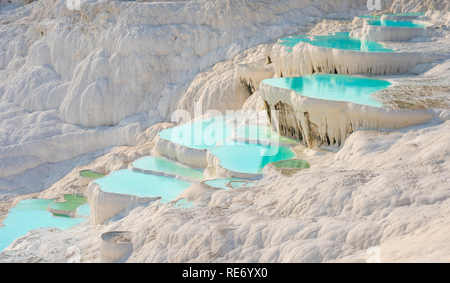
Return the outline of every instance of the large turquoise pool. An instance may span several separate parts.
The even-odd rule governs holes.
[[[144,157],[137,160],[133,162],[133,167],[143,170],[147,170],[166,173],[173,174],[186,177],[197,180],[203,180],[204,176],[202,171],[193,169],[189,167],[179,164],[173,162],[164,158],[156,156],[147,156],[149,157]]]
[[[54,200],[36,199],[21,200],[15,207],[9,210],[9,213],[3,223],[4,227],[0,228],[0,253],[16,239],[25,235],[31,230],[41,228],[52,227],[64,230],[79,224],[86,220],[83,218],[77,218],[59,217],[55,216],[51,213],[46,211],[48,205],[54,202]]]
[[[161,131],[158,135],[162,138],[184,146],[189,148],[200,149],[207,149],[214,148],[217,142],[227,138],[231,136],[234,126],[226,124],[226,119],[222,116],[219,116],[209,119],[198,120],[191,123],[187,123],[179,126]]]
[[[263,80],[262,83],[268,85],[285,89],[290,89],[301,95],[313,98],[337,101],[345,101],[363,105],[378,107],[382,107],[381,103],[374,100],[370,94],[387,88],[392,84],[388,81],[375,79],[357,77],[353,76],[328,74],[315,74],[301,77],[287,78],[276,78]]]
[[[102,190],[106,192],[131,195],[142,197],[161,197],[161,202],[166,202],[174,200],[182,191],[191,185],[191,183],[184,181],[168,177],[149,174],[138,173],[127,169],[112,172],[107,176],[103,178],[95,180]]]
[[[268,163],[295,158],[295,153],[289,148],[285,147],[271,146],[255,144],[248,144],[240,142],[233,142],[222,145],[210,150],[210,153],[219,158],[219,165],[231,171],[252,174],[262,174],[262,170]]]
[[[366,22],[368,23],[366,24],[374,26],[393,27],[412,28],[424,28],[428,27],[428,24],[418,23],[406,21],[398,21],[378,20],[370,20]]]
[[[350,37],[348,32],[343,33],[337,33],[328,35],[312,36],[292,36],[288,38],[280,38],[278,44],[286,46],[288,52],[292,52],[292,48],[299,42],[305,42],[315,46],[337,49],[344,50],[356,51],[361,52],[378,52],[391,53],[396,51],[390,49],[384,48],[384,46],[377,42],[369,41],[356,37]]]

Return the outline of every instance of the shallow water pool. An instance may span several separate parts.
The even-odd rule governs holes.
[[[427,13],[423,12],[420,12],[416,13],[404,13],[390,14],[386,14],[384,15],[391,16],[400,16],[398,17],[405,16],[423,16]]]
[[[425,28],[429,26],[428,24],[418,23],[406,21],[398,21],[378,20],[369,20],[368,22],[367,20],[367,24],[373,26],[393,27],[410,28]]]
[[[248,144],[240,142],[233,142],[222,145],[210,150],[211,153],[220,159],[219,165],[231,171],[252,174],[262,174],[262,170],[268,163],[295,158],[295,153],[289,148],[285,147],[271,146],[255,144]]]
[[[83,197],[75,195],[66,195],[64,196],[65,202],[51,203],[49,208],[61,210],[75,211],[78,207],[87,203],[87,199]]]
[[[0,228],[0,253],[16,239],[25,235],[31,230],[41,228],[52,227],[64,230],[79,224],[86,220],[83,218],[75,218],[59,217],[55,216],[51,213],[46,211],[48,205],[54,201],[53,199],[49,200],[39,199],[30,199],[19,202],[16,206],[9,210],[9,213],[3,223],[4,227]]]
[[[200,149],[207,149],[214,148],[218,142],[231,136],[233,130],[233,126],[226,123],[226,119],[222,116],[218,116],[213,118],[194,121],[194,122],[181,125],[161,131],[158,135],[162,138],[184,146],[189,148]]]
[[[138,173],[127,169],[112,172],[106,177],[96,180],[95,181],[103,191],[113,193],[132,195],[140,197],[161,197],[161,202],[166,202],[171,201],[177,197],[182,191],[191,185],[191,183],[184,181],[168,177],[149,174]]]
[[[87,178],[95,178],[95,179],[104,177],[104,175],[88,170],[84,170],[80,172],[80,176]]]
[[[290,143],[288,144],[295,143],[301,142],[300,141],[281,136],[277,132],[272,131],[271,127],[267,126],[263,126],[248,124],[244,126],[237,127],[235,132],[236,136],[240,138],[244,138],[254,140],[259,140],[271,142]]]
[[[198,180],[203,180],[204,176],[202,171],[193,169],[189,167],[179,164],[173,162],[167,159],[161,157],[155,156],[147,156],[149,157],[144,157],[137,160],[133,162],[133,167],[143,170],[148,170],[178,175],[178,176],[182,176]]]
[[[76,211],[77,214],[81,216],[89,216],[91,213],[89,204],[86,204],[79,206]]]
[[[356,37],[350,37],[348,32],[343,33],[337,33],[328,35],[312,36],[292,36],[288,38],[284,38],[280,39],[278,43],[287,47],[287,51],[292,52],[292,48],[299,42],[305,42],[315,46],[322,47],[337,49],[342,50],[347,50],[361,52],[378,52],[391,53],[396,51],[388,49],[381,44],[377,42],[369,41]]]
[[[310,168],[310,167],[309,163],[303,160],[300,160],[297,159],[293,160],[288,160],[280,161],[272,163],[276,168],[283,169],[305,169]]]
[[[357,17],[361,18],[376,19],[381,19],[381,16],[369,15],[362,15]]]
[[[285,89],[290,89],[301,95],[313,98],[337,101],[345,101],[363,105],[378,107],[382,107],[382,104],[372,98],[371,93],[385,89],[391,85],[389,81],[344,75],[324,74],[315,74],[301,77],[287,78],[276,78],[263,80],[262,83],[268,85]]]

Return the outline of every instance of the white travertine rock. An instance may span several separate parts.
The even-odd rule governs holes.
[[[102,263],[114,263],[118,262],[121,258],[127,254],[131,254],[133,250],[132,236],[132,232],[126,231],[112,231],[101,234],[101,245],[100,247],[102,255]]]
[[[369,41],[377,41],[375,42],[384,41],[408,41],[415,37],[424,36],[426,30],[422,28],[411,28],[399,27],[377,26],[364,24],[362,31],[362,38]]]
[[[272,78],[274,74],[273,68],[272,64],[266,67],[254,64],[242,64],[237,66],[236,71],[236,78],[241,82],[247,85],[250,89],[252,93],[258,90],[261,83],[264,79]]]
[[[211,174],[208,176],[219,178],[229,178],[252,179],[257,179],[262,177],[262,174],[255,174],[239,172],[233,171],[223,167],[218,163],[220,163],[220,159],[219,158],[208,151],[207,154],[207,158],[208,166],[205,170],[205,174]]]
[[[137,205],[150,202],[156,201],[160,198],[154,197],[139,197],[131,195],[112,193],[102,191],[99,185],[95,182],[91,182],[87,189],[87,197],[91,212],[91,220],[93,225],[102,224],[107,220],[114,216],[118,214],[129,207],[137,206]]]
[[[207,159],[207,149],[201,149],[189,148],[187,147],[162,138],[157,134],[155,140],[154,155],[165,156],[178,161],[187,165],[200,168],[205,168],[208,166]]]

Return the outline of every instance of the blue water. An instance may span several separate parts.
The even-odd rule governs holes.
[[[346,50],[362,52],[378,52],[391,53],[396,51],[390,49],[384,48],[384,46],[377,42],[369,41],[356,37],[350,37],[348,32],[343,33],[337,33],[328,35],[312,36],[292,36],[289,38],[284,38],[280,39],[278,43],[287,47],[287,51],[293,51],[291,50],[298,42],[305,42],[315,46],[338,49],[341,50]]]
[[[139,173],[126,169],[112,172],[107,176],[103,178],[95,180],[102,190],[106,192],[131,195],[142,197],[161,197],[161,202],[166,202],[174,200],[182,191],[192,184],[188,182],[168,177]]]
[[[271,146],[252,144],[247,144],[239,142],[233,142],[222,145],[210,150],[210,153],[218,157],[220,161],[219,165],[234,172],[238,172],[254,174],[262,174],[262,170],[264,166],[270,163],[282,160],[286,160],[295,157],[295,153],[290,148],[284,147]]]
[[[193,201],[188,200],[184,198],[183,199],[179,199],[175,204],[174,207],[177,208],[183,209],[190,208],[193,206]]]
[[[376,101],[371,97],[371,93],[385,89],[391,85],[391,83],[387,81],[367,78],[363,78],[352,76],[328,74],[315,74],[301,77],[289,78],[277,78],[262,80],[264,84],[285,89],[290,89],[301,95],[313,98],[323,99],[337,101],[345,101],[363,105],[378,107],[382,107],[382,104]]]
[[[404,13],[390,14],[386,14],[384,15],[393,16],[423,16],[427,13],[423,12],[418,12],[420,13]]]
[[[375,20],[370,20],[366,22],[368,23],[366,24],[374,26],[393,27],[412,28],[425,28],[429,26],[426,24],[417,23],[405,21],[395,21]]]
[[[362,18],[377,19],[381,19],[381,16],[367,15],[361,15],[363,16],[359,16],[357,17]]]
[[[281,136],[277,132],[272,131],[271,127],[267,126],[252,125],[247,124],[244,126],[240,126],[236,128],[236,136],[242,138],[250,139],[255,140],[261,140],[273,142],[290,143],[295,143],[300,142],[295,140]]]
[[[217,142],[230,137],[233,129],[231,125],[226,124],[223,116],[218,116],[210,119],[199,120],[192,123],[188,123],[172,128],[161,131],[158,135],[162,138],[184,146],[189,148],[200,149],[207,149],[214,148]]]
[[[79,224],[86,220],[83,218],[70,218],[53,216],[52,213],[46,211],[47,206],[55,200],[31,199],[23,200],[17,204],[17,206],[9,210],[9,213],[3,223],[4,227],[0,228],[0,253],[16,239],[25,235],[31,230],[41,228],[52,227],[64,230]]]
[[[137,160],[133,162],[133,167],[138,168],[144,170],[148,170],[173,174],[180,176],[184,176],[190,178],[198,180],[203,180],[204,176],[202,171],[193,169],[183,165],[175,163],[171,161],[161,157],[153,156],[147,156],[149,157],[144,157]]]
[[[217,179],[205,181],[204,183],[212,187],[219,188],[226,190],[227,190],[231,189],[227,186],[226,187],[226,183],[228,183],[231,181],[238,181],[242,179],[232,178],[225,178],[223,179]]]
[[[77,208],[76,213],[81,216],[89,216],[91,213],[89,204],[84,204],[86,205],[83,205]]]

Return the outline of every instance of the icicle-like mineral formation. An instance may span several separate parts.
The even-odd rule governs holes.
[[[245,84],[249,88],[249,92],[253,94],[257,90],[259,89],[260,84],[263,80],[268,78],[272,78],[274,74],[273,68],[274,67],[270,66],[266,68],[262,66],[254,64],[241,64],[236,67],[236,72],[235,74],[239,81]]]
[[[295,45],[292,52],[286,51],[285,47],[279,44],[274,45],[271,53],[274,64],[274,70],[277,77],[290,77],[303,76],[317,73],[340,74],[350,75],[357,74],[382,74],[406,72],[417,64],[428,63],[438,60],[442,60],[445,56],[436,54],[432,54],[397,52],[363,52],[343,50],[316,46],[303,42],[301,42]]]
[[[265,103],[273,122],[278,124],[281,135],[303,140],[304,144],[311,148],[323,145],[331,145],[338,146],[342,145],[348,136],[354,131],[361,128],[374,129],[395,129],[422,123],[429,121],[433,116],[433,112],[426,110],[395,110],[355,104],[347,102],[318,99],[302,96],[289,89],[284,89],[271,86],[262,83],[260,87],[261,96]],[[275,110],[278,110],[278,115],[273,115]]]

